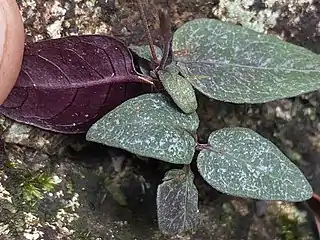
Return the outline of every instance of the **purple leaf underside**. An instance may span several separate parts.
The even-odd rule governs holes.
[[[99,35],[82,35],[42,41],[26,46],[21,71],[15,86],[4,104],[0,108],[0,113],[14,120],[48,130],[63,133],[82,133],[87,131],[90,126],[109,111],[129,99],[145,93],[152,92],[152,85],[143,81],[135,70],[131,53],[123,43],[111,37]]]

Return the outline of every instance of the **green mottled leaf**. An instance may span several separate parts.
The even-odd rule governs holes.
[[[180,164],[189,164],[192,160],[195,150],[196,143],[194,136],[199,124],[199,120],[196,113],[187,115],[181,112],[171,100],[170,98],[162,94],[145,94],[128,100],[107,114],[93,125],[87,133],[86,138],[87,140],[104,144],[110,146],[123,149],[138,155],[148,157],[155,158],[163,161]]]
[[[209,141],[210,147],[201,151],[198,156],[197,163],[199,171],[205,180],[214,188],[222,192],[232,195],[264,200],[271,200],[302,201],[311,198],[313,190],[308,182],[297,166],[292,163],[273,143],[251,130],[246,128],[234,127],[236,128],[224,128],[210,134]]]
[[[192,85],[201,92],[209,97],[223,101],[238,103],[257,103],[271,101],[276,99],[290,97],[315,90],[320,89],[320,56],[304,48],[291,44],[285,42],[273,36],[261,34],[246,28],[212,19],[196,19],[185,24],[176,31],[173,38],[173,42],[174,60],[178,62],[182,75],[189,79]]]
[[[161,81],[164,87],[182,111],[188,114],[196,111],[198,105],[194,89],[190,83],[183,77],[179,75],[179,69],[174,62],[163,70],[160,70],[158,73]]]
[[[139,57],[149,61],[153,61],[153,60],[149,45],[143,45],[139,46],[135,45],[130,45],[129,48],[130,49],[139,56]],[[162,52],[160,48],[156,46],[154,46],[155,48],[157,58],[159,61],[162,57]]]
[[[167,172],[163,180],[163,183],[158,186],[157,197],[157,205],[158,223],[160,231],[165,234],[174,235],[188,231],[192,231],[196,229],[199,223],[198,196],[198,192],[196,187],[193,182],[194,176],[190,170],[187,174],[184,170],[174,169]]]

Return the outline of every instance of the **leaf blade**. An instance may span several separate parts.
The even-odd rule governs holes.
[[[174,33],[173,43],[174,59],[177,61],[183,75],[189,78],[191,84],[202,93],[212,98],[223,101],[238,103],[260,103],[270,101],[281,98],[290,97],[315,90],[320,88],[320,60],[319,56],[304,48],[284,42],[279,39],[272,36],[257,33],[251,30],[238,26],[224,23],[220,21],[211,19],[197,19],[187,23]]]
[[[51,131],[66,133],[85,133],[93,123],[107,112],[126,100],[146,92],[152,92],[151,84],[143,83],[133,66],[132,56],[124,44],[116,39],[111,37],[100,35],[84,35],[82,36],[74,36],[37,42],[26,46],[21,71],[14,88],[5,102],[0,108],[0,113],[10,118],[23,123],[36,126]]]
[[[273,200],[302,201],[309,199],[312,195],[312,189],[310,185],[298,168],[272,143],[255,132],[249,129],[240,127],[224,128],[212,133],[209,138],[210,149],[203,150],[199,153],[197,161],[199,172],[210,185],[222,192],[233,195],[243,197],[248,197],[263,200]]]
[[[173,63],[165,68],[165,70],[160,70],[158,73],[160,79],[164,87],[182,111],[188,114],[193,112],[197,110],[198,105],[196,97],[195,92],[192,86],[188,81],[188,80],[179,75],[179,68]]]
[[[157,195],[157,203],[158,223],[160,231],[165,234],[174,235],[188,231],[194,231],[197,227],[199,223],[198,196],[198,192],[196,187],[193,182],[194,176],[190,170],[187,174],[184,170],[174,169],[167,172],[163,180],[163,183],[158,186]]]
[[[196,113],[188,115],[184,114],[174,105],[170,99],[162,94],[145,94],[129,100],[125,102],[110,112],[94,124],[87,133],[86,138],[88,140],[123,149],[142,156],[154,158],[168,162],[180,164],[189,164],[192,160],[195,150],[196,143],[194,136],[199,124],[199,120]]]

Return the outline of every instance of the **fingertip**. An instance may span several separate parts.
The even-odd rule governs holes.
[[[2,57],[0,57],[0,106],[5,101],[13,87],[18,77],[21,67],[23,55],[24,47],[24,29],[22,19],[19,8],[16,1],[10,0],[0,0],[0,49]]]
[[[0,65],[1,63],[4,50],[5,37],[6,31],[6,25],[7,27],[6,21],[4,9],[2,5],[0,5]]]

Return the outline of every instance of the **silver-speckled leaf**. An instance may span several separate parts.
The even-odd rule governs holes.
[[[170,95],[174,101],[179,107],[182,111],[188,114],[196,111],[198,106],[194,88],[192,86],[185,78],[179,75],[179,69],[174,62],[163,70],[160,70],[158,73],[161,81],[165,89]]]
[[[86,138],[87,140],[126,150],[137,155],[154,158],[171,163],[182,164],[189,164],[192,160],[195,150],[196,142],[194,136],[199,124],[199,119],[196,113],[187,115],[181,112],[175,105],[169,97],[159,94],[145,94],[129,100],[125,102],[104,116],[91,127],[87,133]]]
[[[267,200],[303,201],[311,198],[313,190],[308,182],[297,166],[292,163],[274,144],[257,133],[247,128],[236,127],[234,128],[223,128],[210,134],[209,140],[210,148],[201,151],[198,156],[197,163],[199,172],[208,183],[214,188],[222,192],[232,195],[243,197],[248,197],[256,199]]]
[[[185,24],[176,31],[173,38],[173,42],[174,60],[178,61],[178,64],[181,69],[184,76],[189,78],[194,87],[207,96],[218,100],[237,103],[260,103],[282,98],[291,97],[315,90],[320,89],[320,56],[304,48],[283,41],[273,36],[258,33],[246,28],[212,19],[196,19]]]
[[[149,61],[153,61],[153,60],[149,45],[139,45],[141,46],[134,45],[130,45],[129,48],[130,49],[139,56],[139,57]],[[160,48],[154,45],[156,54],[158,61],[159,59],[159,62],[162,57],[162,52]]]
[[[190,170],[187,174],[184,170],[174,169],[167,172],[163,180],[163,183],[158,186],[157,197],[157,205],[158,223],[160,231],[165,234],[174,235],[188,231],[192,232],[196,229],[199,223],[198,196],[198,192],[196,187],[193,182],[194,176]]]

